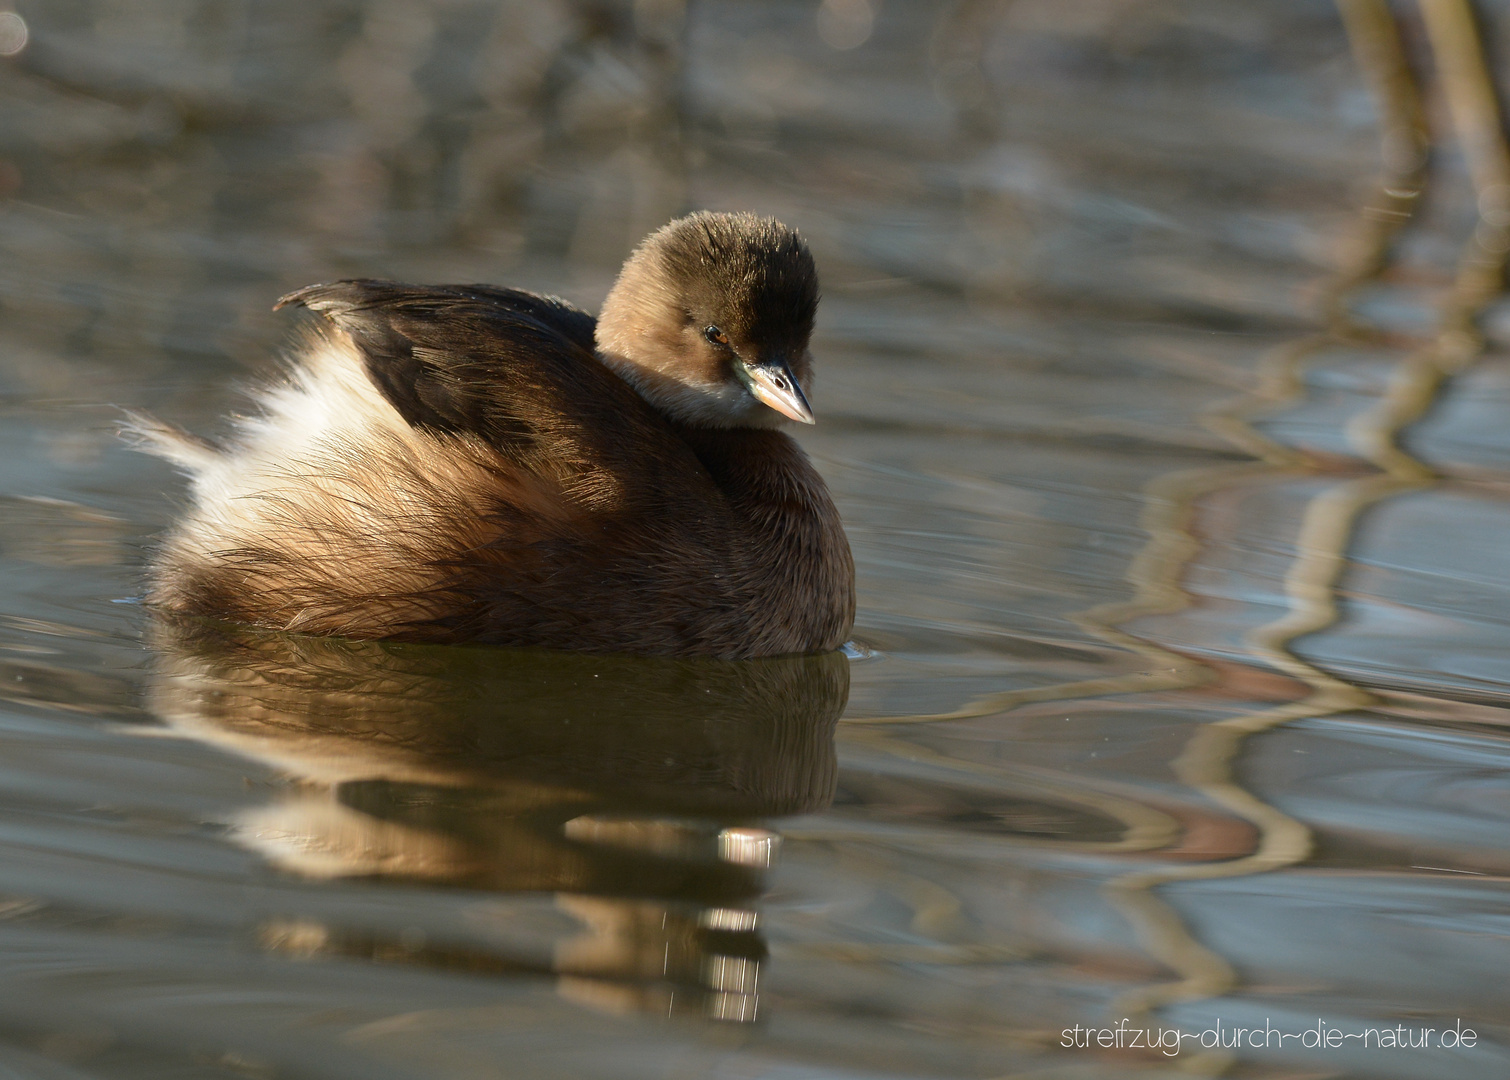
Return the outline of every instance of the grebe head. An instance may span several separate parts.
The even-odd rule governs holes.
[[[648,237],[630,256],[602,307],[595,338],[601,358],[647,400],[676,421],[703,427],[774,427],[784,418],[814,423],[805,395],[812,378],[809,344],[818,298],[818,278],[812,258],[799,234],[774,219],[752,215],[699,212],[672,222]]]

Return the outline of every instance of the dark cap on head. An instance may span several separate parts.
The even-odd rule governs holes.
[[[819,296],[817,270],[806,244],[797,232],[773,218],[761,218],[749,213],[727,214],[700,212],[670,223],[646,240],[646,247],[653,247],[675,288],[689,300],[690,311],[705,310],[725,332],[770,347],[804,348],[813,328]]]

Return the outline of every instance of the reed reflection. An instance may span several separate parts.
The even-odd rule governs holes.
[[[582,925],[579,934],[551,943],[459,948],[430,942],[421,930],[361,931],[300,919],[261,927],[262,943],[284,951],[338,953],[470,969],[555,973],[561,992],[599,1007],[699,1012],[735,1021],[755,1019],[764,946],[756,905],[781,839],[763,819],[828,807],[835,790],[834,727],[848,695],[848,663],[840,654],[755,661],[665,660],[307,638],[215,624],[160,623],[153,629],[158,658],[148,697],[151,710],[174,730],[285,769],[298,782],[238,820],[236,837],[283,870],[311,878],[379,877],[448,884],[501,893],[547,892]]]

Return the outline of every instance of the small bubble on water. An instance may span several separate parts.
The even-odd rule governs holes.
[[[855,48],[865,43],[871,36],[874,25],[874,11],[869,0],[822,0],[816,15],[817,30],[821,39],[832,48],[843,51]]]
[[[29,30],[23,17],[14,11],[0,11],[0,56],[15,56],[25,48],[29,39]]]

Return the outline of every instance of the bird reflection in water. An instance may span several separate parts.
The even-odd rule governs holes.
[[[365,956],[485,972],[554,973],[561,994],[600,1008],[700,1014],[741,1022],[755,1019],[765,947],[756,906],[781,839],[764,819],[822,809],[833,800],[836,778],[834,727],[847,699],[849,674],[842,654],[739,661],[654,659],[310,638],[209,623],[160,623],[153,630],[158,659],[148,696],[155,715],[178,732],[273,765],[296,782],[237,821],[236,836],[281,870],[314,879],[389,878],[510,894],[549,892],[582,929],[548,947],[516,940],[513,947],[444,946],[416,928],[385,934],[296,918],[262,926],[261,943],[286,952]]]

